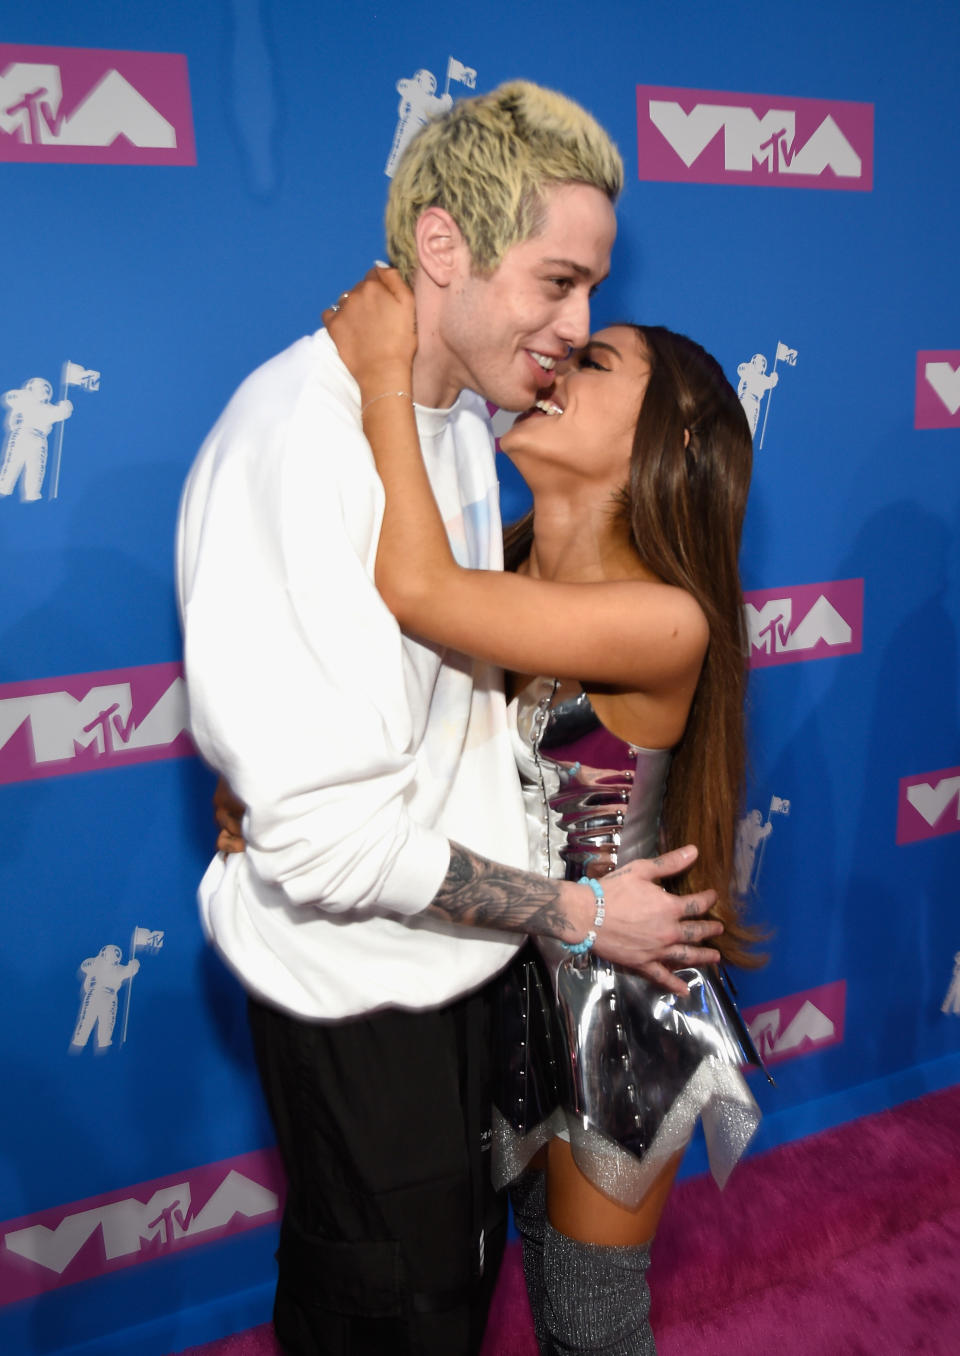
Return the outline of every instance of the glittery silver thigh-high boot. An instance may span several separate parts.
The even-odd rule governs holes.
[[[524,1277],[538,1344],[541,1352],[546,1356],[549,1351],[544,1323],[544,1284],[543,1269],[544,1231],[546,1226],[545,1171],[531,1169],[524,1172],[510,1187],[510,1198],[515,1225],[521,1240]]]
[[[650,1260],[650,1246],[610,1246],[577,1242],[556,1231],[547,1220],[544,1239],[544,1319],[551,1352],[561,1356],[657,1356],[649,1318],[650,1296],[645,1274]]]

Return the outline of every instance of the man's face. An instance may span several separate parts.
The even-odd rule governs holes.
[[[448,371],[453,389],[470,388],[507,410],[526,410],[553,381],[553,368],[572,348],[586,344],[590,330],[589,300],[593,290],[606,276],[617,226],[613,207],[604,193],[595,187],[570,182],[547,191],[545,225],[537,235],[510,248],[496,271],[485,279],[473,275],[465,258],[460,274],[445,293],[439,324],[450,365]]]

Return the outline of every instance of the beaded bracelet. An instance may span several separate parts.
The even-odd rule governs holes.
[[[602,925],[604,921],[606,904],[603,890],[599,881],[583,875],[577,883],[589,886],[593,892],[596,900],[596,913],[592,928],[581,942],[575,944],[561,943],[564,949],[571,955],[583,955],[592,948],[597,938],[597,931]]]
[[[382,399],[392,397],[401,397],[412,400],[411,394],[402,390],[390,391],[382,393],[366,401],[361,407],[361,418],[368,408],[373,404]]]

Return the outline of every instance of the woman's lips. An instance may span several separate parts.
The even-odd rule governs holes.
[[[535,416],[546,417],[556,417],[563,414],[563,409],[553,401],[546,399],[539,399],[532,407],[518,415],[514,422],[515,424]]]

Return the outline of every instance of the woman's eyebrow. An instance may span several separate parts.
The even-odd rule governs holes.
[[[619,358],[623,358],[621,352],[613,345],[604,341],[595,340],[591,340],[581,349],[577,351],[582,353],[592,349],[601,349],[610,352]]]

